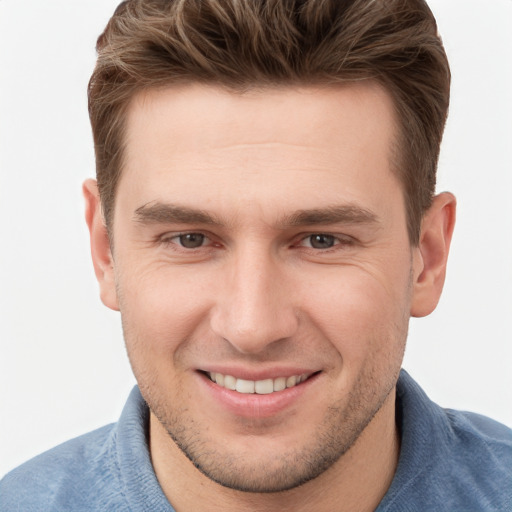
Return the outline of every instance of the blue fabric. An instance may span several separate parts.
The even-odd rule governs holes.
[[[397,424],[401,426],[401,449],[398,467],[391,486],[378,508],[378,512],[409,512],[422,511],[473,512],[512,511],[512,430],[495,421],[480,415],[441,408],[430,400],[419,386],[406,372],[402,371],[397,388]]]
[[[377,512],[427,512],[431,511],[468,512],[512,511],[512,431],[499,423],[478,415],[443,409],[430,401],[421,389],[406,372],[402,371],[397,387],[397,420],[401,430],[401,452],[397,472],[390,488],[378,508]],[[153,472],[147,445],[148,410],[136,386],[130,396],[118,422],[67,442],[35,458],[9,473],[0,483],[0,512],[132,511],[173,512],[173,508],[166,499]]]
[[[136,386],[129,397],[118,422],[69,441],[38,456],[12,471],[0,483],[0,512],[53,512],[96,511],[121,512],[174,512],[160,487],[152,468],[146,435],[149,421],[149,411]]]

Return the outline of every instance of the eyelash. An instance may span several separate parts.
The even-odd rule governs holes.
[[[316,253],[327,253],[351,246],[355,244],[355,240],[351,237],[347,235],[339,235],[323,232],[314,232],[316,233],[301,234],[291,246],[294,247],[301,247],[312,251]],[[171,248],[177,251],[181,251],[190,252],[209,248],[216,245],[221,246],[213,242],[211,237],[201,232],[191,231],[187,232],[177,233],[170,236],[166,235],[160,238],[160,242],[163,246]],[[331,247],[323,248],[317,248],[304,244],[308,242],[311,244],[311,239],[316,236],[332,238],[334,243]],[[203,242],[200,246],[191,248],[184,247],[179,241],[180,238],[191,235],[195,235],[203,237]]]
[[[354,244],[354,239],[346,235],[337,235],[323,232],[319,232],[306,235],[301,237],[297,245],[311,249],[317,252],[328,252],[337,250],[342,247],[346,247],[350,246]],[[331,239],[335,243],[331,246],[326,248],[318,248],[312,247],[311,243],[313,237],[325,237]],[[306,246],[302,244],[309,241],[310,245]]]
[[[207,247],[212,244],[205,245],[203,244],[196,248],[187,248],[178,242],[174,240],[178,240],[182,237],[194,235],[204,237],[204,241],[210,241],[211,243],[211,238],[207,234],[200,232],[192,231],[190,232],[186,232],[174,234],[170,236],[166,235],[160,238],[160,243],[166,247],[172,247],[174,248],[179,247],[174,250],[180,250],[191,251]]]

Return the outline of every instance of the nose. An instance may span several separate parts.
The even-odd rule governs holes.
[[[211,317],[211,327],[216,334],[229,342],[238,352],[246,354],[255,354],[263,352],[270,344],[290,337],[296,332],[298,325],[298,317],[294,307],[294,298],[286,282],[289,282],[282,262],[268,253],[248,248],[237,253],[226,266],[226,271],[222,273],[223,282],[219,287]]]

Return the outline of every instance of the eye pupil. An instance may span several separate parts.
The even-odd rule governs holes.
[[[310,242],[312,247],[316,249],[325,249],[330,248],[334,246],[335,240],[334,236],[330,235],[320,234],[310,235]]]
[[[203,245],[205,236],[199,233],[190,233],[179,236],[179,240],[181,245],[186,248],[191,248],[191,249],[200,247]]]

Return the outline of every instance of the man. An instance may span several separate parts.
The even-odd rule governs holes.
[[[89,100],[97,160],[97,180],[84,183],[93,262],[104,305],[121,312],[128,353],[138,385],[129,398],[119,422],[62,445],[10,473],[0,484],[0,510],[319,510],[509,510],[512,504],[512,433],[505,427],[480,416],[444,410],[430,402],[414,381],[400,370],[410,317],[431,314],[440,297],[455,218],[455,198],[449,193],[434,196],[436,165],[448,106],[449,69],[432,14],[422,0],[363,1],[203,0],[130,0],[121,4],[98,42],[98,63],[90,83]]]

